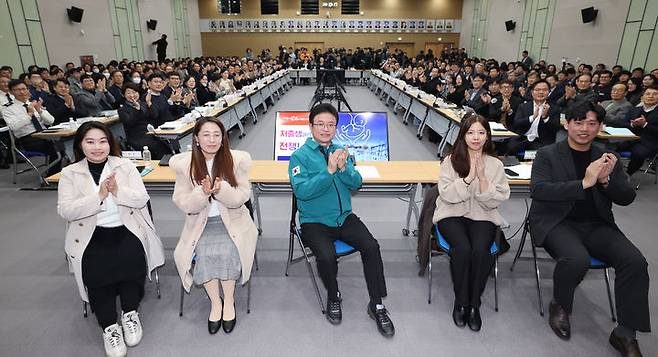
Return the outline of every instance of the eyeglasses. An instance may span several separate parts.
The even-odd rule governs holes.
[[[336,124],[332,123],[313,123],[312,125],[315,127],[319,128],[330,129],[334,129],[336,126]]]

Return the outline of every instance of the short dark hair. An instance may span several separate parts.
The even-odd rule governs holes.
[[[336,109],[332,104],[328,103],[320,103],[318,104],[312,108],[309,114],[309,121],[312,125],[314,121],[314,118],[318,115],[322,113],[328,113],[332,115],[336,118],[336,124],[338,121],[338,113]]]
[[[108,140],[108,143],[110,147],[110,155],[118,157],[121,157],[121,150],[118,142],[108,127],[104,123],[96,121],[89,121],[82,124],[77,130],[76,134],[74,138],[73,149],[74,150],[75,162],[80,161],[85,158],[84,152],[81,147],[81,144],[87,132],[92,129],[98,129],[104,132]]]
[[[599,76],[606,74],[612,77],[612,71],[608,70],[604,70],[599,72]]]
[[[533,90],[537,87],[536,86],[543,83],[544,84],[550,89],[550,84],[544,79],[540,79],[531,85],[531,90]]]
[[[60,82],[66,84],[68,86],[70,86],[69,82],[66,80],[62,78],[58,78],[54,80],[53,87],[57,85]]]
[[[125,94],[125,92],[128,88],[129,89],[133,90],[139,93],[141,90],[140,86],[132,82],[125,82],[122,88],[122,94]]]
[[[94,84],[95,82],[94,78],[90,75],[85,73],[86,74],[81,75],[80,80],[80,82],[84,81],[86,79],[90,79],[94,80]]]
[[[167,78],[176,77],[178,77],[180,80],[180,74],[178,72],[172,71],[168,73],[167,74]]]
[[[592,111],[592,112],[596,113],[596,118],[599,123],[603,123],[606,114],[604,108],[597,104],[591,101],[576,101],[565,110],[565,116],[568,122],[574,120],[579,121],[585,119],[588,112]]]
[[[487,81],[487,76],[481,73],[480,73],[473,75],[473,79],[478,78],[485,82]]]
[[[25,84],[24,80],[18,79],[14,79],[9,82],[9,89],[12,90],[19,85],[25,85]]]
[[[163,75],[159,72],[155,72],[148,76],[147,81],[148,82],[152,81],[154,79],[159,78],[163,80],[165,80],[164,79]]]

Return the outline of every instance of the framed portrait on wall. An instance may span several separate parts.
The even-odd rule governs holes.
[[[426,27],[425,20],[417,20],[417,30],[424,32],[426,32]]]
[[[339,28],[338,24],[338,20],[332,20],[331,23],[331,30],[333,31],[337,31]]]
[[[372,29],[373,27],[373,21],[371,20],[366,20],[365,23],[365,28],[368,29]]]
[[[217,21],[218,25],[218,31],[223,32],[226,30],[226,24],[225,20],[219,20]]]
[[[243,24],[244,26],[244,30],[248,32],[251,32],[252,27],[252,23],[251,20],[245,20]]]
[[[448,32],[452,32],[454,27],[454,20],[450,19],[446,19],[445,22],[445,31]]]
[[[330,21],[328,20],[322,20],[322,30],[326,32],[327,31],[329,30],[330,26]]]
[[[235,24],[233,20],[227,20],[227,29],[232,32],[233,31],[235,31]]]
[[[390,25],[390,20],[383,20],[382,24],[382,28],[385,30],[390,30],[391,26]]]
[[[217,20],[210,20],[209,25],[209,31],[212,32],[217,32],[218,28],[218,25]]]
[[[400,21],[398,20],[392,20],[391,23],[391,30],[394,31],[399,31],[400,29]]]
[[[426,24],[426,28],[428,31],[429,32],[433,32],[435,31],[434,24],[435,20],[431,19],[427,19],[429,20],[425,20]]]
[[[445,20],[443,19],[439,19],[435,20],[435,31],[437,32],[441,32],[445,31]]]
[[[238,31],[242,32],[243,30],[243,20],[235,20],[235,30]]]
[[[348,23],[348,30],[350,31],[354,31],[356,28],[356,21],[354,20],[349,20]]]
[[[416,24],[416,20],[407,20],[408,24],[408,25],[407,29],[415,32],[417,28],[416,29],[417,22]]]
[[[260,20],[260,25],[261,29],[265,30],[269,30],[269,24],[270,24],[269,20]]]
[[[346,31],[347,29],[347,21],[343,20],[339,20],[339,31]]]

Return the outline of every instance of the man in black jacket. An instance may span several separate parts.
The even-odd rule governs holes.
[[[512,130],[521,136],[511,139],[508,148],[508,154],[515,154],[521,150],[536,150],[540,147],[554,143],[556,139],[556,134],[560,126],[558,109],[548,104],[547,97],[549,90],[549,84],[544,80],[538,80],[531,88],[532,96],[533,100],[519,105],[512,126]]]
[[[50,114],[55,118],[54,124],[57,124],[70,121],[68,119],[78,117],[75,113],[75,107],[73,99],[69,91],[70,84],[64,79],[61,78],[56,80],[54,88],[54,93],[49,95],[45,101],[45,105]]]
[[[631,154],[631,158],[627,168],[627,173],[631,175],[641,168],[645,160],[652,157],[658,153],[658,87],[652,86],[645,89],[639,106],[634,108],[629,115],[630,126],[632,131],[641,138],[638,142],[632,142],[621,146],[628,147],[632,147]]]
[[[556,261],[553,277],[554,287],[553,298],[549,306],[549,325],[558,337],[566,340],[571,337],[569,315],[572,310],[574,291],[589,269],[591,257],[601,260],[615,269],[615,298],[618,315],[618,326],[611,332],[609,343],[624,356],[642,356],[635,335],[635,331],[650,332],[650,319],[648,303],[649,278],[646,260],[642,254],[624,235],[616,224],[612,212],[612,203],[625,206],[631,204],[636,194],[615,153],[606,152],[592,143],[600,129],[605,113],[601,107],[590,102],[583,103],[569,108],[566,114],[568,139],[540,149],[533,164],[531,186],[530,231],[534,244],[543,247]]]

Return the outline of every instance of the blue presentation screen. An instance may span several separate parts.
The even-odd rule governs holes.
[[[347,147],[350,153],[358,161],[389,161],[389,148],[386,112],[340,112],[334,143],[340,146]],[[305,142],[307,137],[311,137],[308,119],[309,112],[277,112],[274,155],[274,160],[289,160],[291,154]]]

